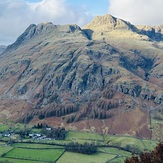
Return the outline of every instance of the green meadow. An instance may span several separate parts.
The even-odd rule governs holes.
[[[9,152],[4,156],[7,158],[14,158],[26,160],[38,161],[42,161],[53,162],[58,159],[58,157],[65,151],[62,149],[40,149],[42,150],[38,149],[31,149],[19,148],[15,148],[11,151]]]
[[[123,163],[126,158],[131,156],[133,152],[139,153],[145,151],[150,151],[154,149],[158,142],[154,140],[140,139],[135,138],[127,136],[111,135],[103,135],[95,133],[86,132],[72,131],[68,131],[66,135],[65,140],[43,140],[23,139],[19,139],[14,140],[11,144],[9,144],[10,138],[6,137],[0,136],[0,162],[4,162],[8,161],[10,163],[41,163],[45,162],[54,163],[54,162],[59,163],[103,163],[107,162],[114,163]],[[97,147],[97,153],[89,155],[85,154],[78,153],[66,151],[64,146],[71,142],[77,142],[83,144],[86,142],[90,143],[94,143]],[[0,131],[4,131],[9,129],[9,125],[0,125]],[[25,129],[23,125],[18,125],[11,130],[18,130]],[[33,132],[39,133],[41,131],[33,129],[32,133]],[[1,142],[4,141],[6,142]]]

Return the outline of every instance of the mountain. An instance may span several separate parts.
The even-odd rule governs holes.
[[[163,132],[163,51],[162,26],[155,27],[139,26],[135,26],[130,23],[107,14],[103,16],[99,16],[95,18],[89,24],[82,28],[76,25],[55,25],[51,23],[42,23],[37,25],[31,24],[25,31],[14,43],[8,46],[0,56],[0,121],[7,119],[17,122],[36,124],[37,122],[46,123],[53,126],[58,125],[66,126],[69,129],[74,129],[112,134],[126,134],[146,138],[162,138]]]
[[[0,45],[0,55],[6,48],[6,46],[4,45]]]
[[[131,23],[118,18],[114,17],[112,15],[106,14],[108,15],[100,16],[95,17],[93,21],[88,24],[85,28],[91,29],[97,33],[97,31],[100,32],[109,33],[107,32],[117,31],[117,29],[120,33],[120,30],[123,34],[127,34],[123,32],[126,31],[131,31],[140,35],[141,36],[147,36],[149,40],[150,39],[157,41],[162,41],[163,39],[163,25],[157,26],[135,26],[131,24]]]

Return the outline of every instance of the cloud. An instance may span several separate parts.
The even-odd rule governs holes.
[[[163,5],[163,1],[161,0],[109,0],[110,5],[109,6],[109,13],[116,17],[127,20],[136,25],[156,25],[163,24],[163,18],[162,20],[163,11],[162,7]]]
[[[86,24],[87,23],[92,19],[92,15],[88,14],[88,13],[85,9],[78,6],[78,7],[68,4],[68,0],[41,0],[37,2],[28,2],[24,0],[6,0],[4,1],[0,0],[0,44],[5,44],[12,43],[29,25],[33,23],[36,24],[47,21],[48,22],[53,22],[53,24],[77,24],[81,26]]]

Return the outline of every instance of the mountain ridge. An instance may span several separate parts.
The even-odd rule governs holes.
[[[63,32],[65,33],[74,32],[75,30],[79,30],[80,32],[81,28],[80,27],[74,24],[70,25],[55,25],[50,22],[45,22],[47,23],[41,23],[37,25],[33,24],[29,25],[30,26],[26,29],[24,33],[19,36],[15,42],[7,47],[5,52],[9,50],[10,49],[11,49],[20,45],[25,41],[26,41],[30,40],[33,36],[34,37],[38,35],[47,34],[48,32],[52,32],[54,31],[56,35],[57,38],[58,37],[60,36],[57,36],[58,33],[56,32],[60,32],[59,33]]]
[[[47,123],[52,125],[63,125],[71,129],[86,130],[109,134],[127,134],[140,137],[151,138],[162,137],[162,123],[156,123],[157,118],[162,118],[163,92],[163,74],[162,70],[163,64],[163,45],[162,40],[158,41],[138,32],[135,32],[136,27],[125,21],[113,17],[109,15],[104,15],[100,23],[98,20],[82,28],[76,25],[54,25],[51,23],[43,23],[36,25],[30,25],[21,36],[0,55],[0,117],[2,120],[7,118],[16,121],[27,123]],[[99,24],[95,25],[97,21]]]
[[[134,25],[129,22],[126,21],[115,17],[109,14],[107,14],[103,16],[98,16],[93,19],[88,25],[84,26],[84,29],[87,29],[85,28],[96,30],[101,32],[105,32],[113,30],[130,30],[139,34],[142,34],[147,36],[152,39],[159,41],[161,41],[163,38],[163,25],[153,26],[146,26]],[[99,30],[98,28],[99,26]]]
[[[99,29],[102,32],[104,32],[108,30],[130,30],[139,34],[142,34],[147,36],[150,38],[156,39],[158,41],[162,40],[163,36],[163,25],[154,26],[138,25],[134,25],[122,19],[117,18],[109,14],[107,14],[103,16],[96,16],[92,21],[82,28],[81,28],[77,25],[73,24],[61,25],[54,25],[54,24],[50,22],[46,22],[38,24],[39,25],[33,24],[29,25],[29,26],[24,32],[22,35],[20,35],[14,43],[14,45],[9,45],[6,50],[7,50],[16,44],[21,44],[22,41],[30,39],[33,36],[39,34],[41,34],[41,32],[47,32],[50,30],[54,30],[61,26],[62,29],[62,25],[66,29],[67,26],[67,32],[69,32],[71,31],[71,27],[74,28],[82,30],[82,29],[88,30],[92,29],[94,30],[98,30],[98,27],[99,25],[100,27],[104,25],[103,29]],[[87,30],[86,32],[85,34],[87,34]]]

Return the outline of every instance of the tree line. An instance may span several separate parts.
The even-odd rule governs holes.
[[[59,128],[51,128],[51,130],[47,130],[46,128],[42,128],[41,133],[42,134],[49,138],[52,138],[58,140],[64,140],[65,138],[66,132],[65,128],[61,127],[57,127]]]
[[[71,142],[65,145],[65,147],[66,151],[75,152],[85,154],[89,154],[87,155],[93,154],[97,152],[97,148],[94,143],[90,143],[86,142],[83,144],[81,144],[77,142]]]

